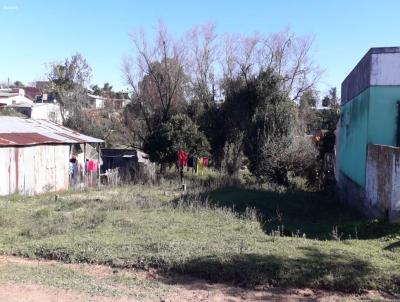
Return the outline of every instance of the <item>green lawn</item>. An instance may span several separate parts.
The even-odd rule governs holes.
[[[268,235],[279,229],[284,235],[289,236],[296,234],[304,235],[309,238],[324,239],[332,239],[333,231],[337,231],[337,237],[344,239],[369,239],[400,235],[400,225],[396,225],[390,224],[385,221],[373,220],[364,218],[359,212],[352,208],[343,204],[338,203],[334,196],[319,192],[306,192],[302,191],[296,192],[277,192],[265,190],[260,190],[240,189],[232,187],[226,187],[202,194],[204,198],[208,198],[212,203],[221,206],[233,208],[239,213],[244,212],[246,208],[255,208],[260,215],[263,229]]]
[[[0,283],[29,284],[38,284],[52,289],[59,288],[69,290],[74,290],[81,294],[89,294],[90,296],[127,297],[138,299],[143,297],[150,298],[155,301],[169,292],[171,288],[157,280],[149,280],[144,277],[137,274],[133,275],[120,270],[113,270],[113,272],[103,272],[99,274],[95,272],[87,272],[78,267],[71,268],[59,263],[42,263],[39,264],[31,263],[9,263],[0,265]]]
[[[361,240],[349,240],[344,235],[341,241],[322,239],[337,220],[339,229],[348,224],[368,225],[357,213],[349,214],[345,212],[338,218],[335,213],[343,213],[340,207],[313,193],[296,193],[285,195],[269,192],[227,188],[208,193],[211,203],[205,203],[193,198],[178,200],[179,191],[172,187],[153,187],[133,186],[129,187],[60,194],[56,202],[54,195],[45,195],[31,198],[15,196],[0,199],[0,253],[60,260],[66,262],[82,262],[107,264],[115,267],[156,268],[165,273],[183,273],[213,281],[224,282],[247,286],[260,284],[331,289],[352,292],[357,292],[367,289],[380,289],[400,293],[400,230],[390,226],[390,236],[387,231],[387,225],[377,223],[375,227],[388,235],[377,238]],[[288,237],[278,236],[277,231],[270,235],[267,215],[275,213],[277,204],[282,213],[284,229],[299,229],[306,234],[307,238],[300,236]],[[252,211],[236,212],[245,209],[245,204],[258,209],[264,216],[263,220],[258,220]],[[228,206],[236,204],[235,211],[214,205],[218,201]]]

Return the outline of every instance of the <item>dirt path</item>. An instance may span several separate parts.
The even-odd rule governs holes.
[[[247,290],[221,284],[210,284],[200,279],[189,278],[184,276],[165,278],[159,275],[154,271],[116,270],[106,266],[79,264],[65,264],[54,261],[24,259],[10,256],[0,256],[0,301],[28,301],[32,302],[41,301],[158,301],[211,301],[215,302],[224,301],[236,302],[241,301],[319,301],[323,302],[338,301],[400,301],[400,298],[379,292],[370,292],[360,296],[322,291],[315,291],[308,289],[288,289],[272,288],[253,290]]]

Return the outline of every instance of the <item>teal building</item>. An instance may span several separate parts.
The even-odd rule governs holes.
[[[371,48],[354,68],[342,83],[341,92],[341,113],[337,129],[337,139],[336,152],[337,160],[336,164],[339,192],[344,200],[361,207],[369,216],[382,216],[391,210],[377,202],[380,192],[374,192],[381,189],[377,183],[386,172],[394,182],[393,171],[384,171],[380,168],[376,171],[381,165],[376,158],[367,158],[373,154],[380,154],[375,152],[369,153],[369,145],[381,145],[391,147],[398,147],[400,142],[399,126],[400,78],[400,47],[387,47],[383,48]],[[380,172],[375,179],[371,180],[372,174]],[[390,149],[392,153],[398,151]],[[387,199],[381,202],[388,203]],[[388,157],[389,162],[393,157]],[[390,193],[390,198],[394,195]]]

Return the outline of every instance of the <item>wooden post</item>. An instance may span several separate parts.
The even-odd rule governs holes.
[[[97,144],[98,150],[98,159],[97,163],[98,167],[97,165],[98,179],[98,186],[100,186],[100,143]]]
[[[87,182],[88,176],[87,178],[88,172],[86,169],[87,168],[86,161],[86,141],[84,144],[84,151],[83,149],[84,155],[83,159],[84,163],[83,161],[84,177],[84,186],[87,187],[88,185],[88,180]]]
[[[69,146],[69,150],[68,167],[68,189],[71,189],[72,185],[72,180],[70,172],[70,160],[72,156],[72,144],[70,144]]]

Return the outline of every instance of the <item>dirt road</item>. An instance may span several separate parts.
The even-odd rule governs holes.
[[[346,301],[400,301],[400,298],[380,292],[369,292],[362,295],[347,295],[340,293],[302,289],[261,288],[249,290],[222,284],[210,284],[203,280],[180,276],[163,277],[154,271],[116,270],[106,266],[79,264],[65,264],[54,261],[33,260],[8,256],[0,256],[0,301],[28,301],[32,302],[41,301],[135,301],[211,301],[215,302],[224,301],[236,302],[241,301]]]

